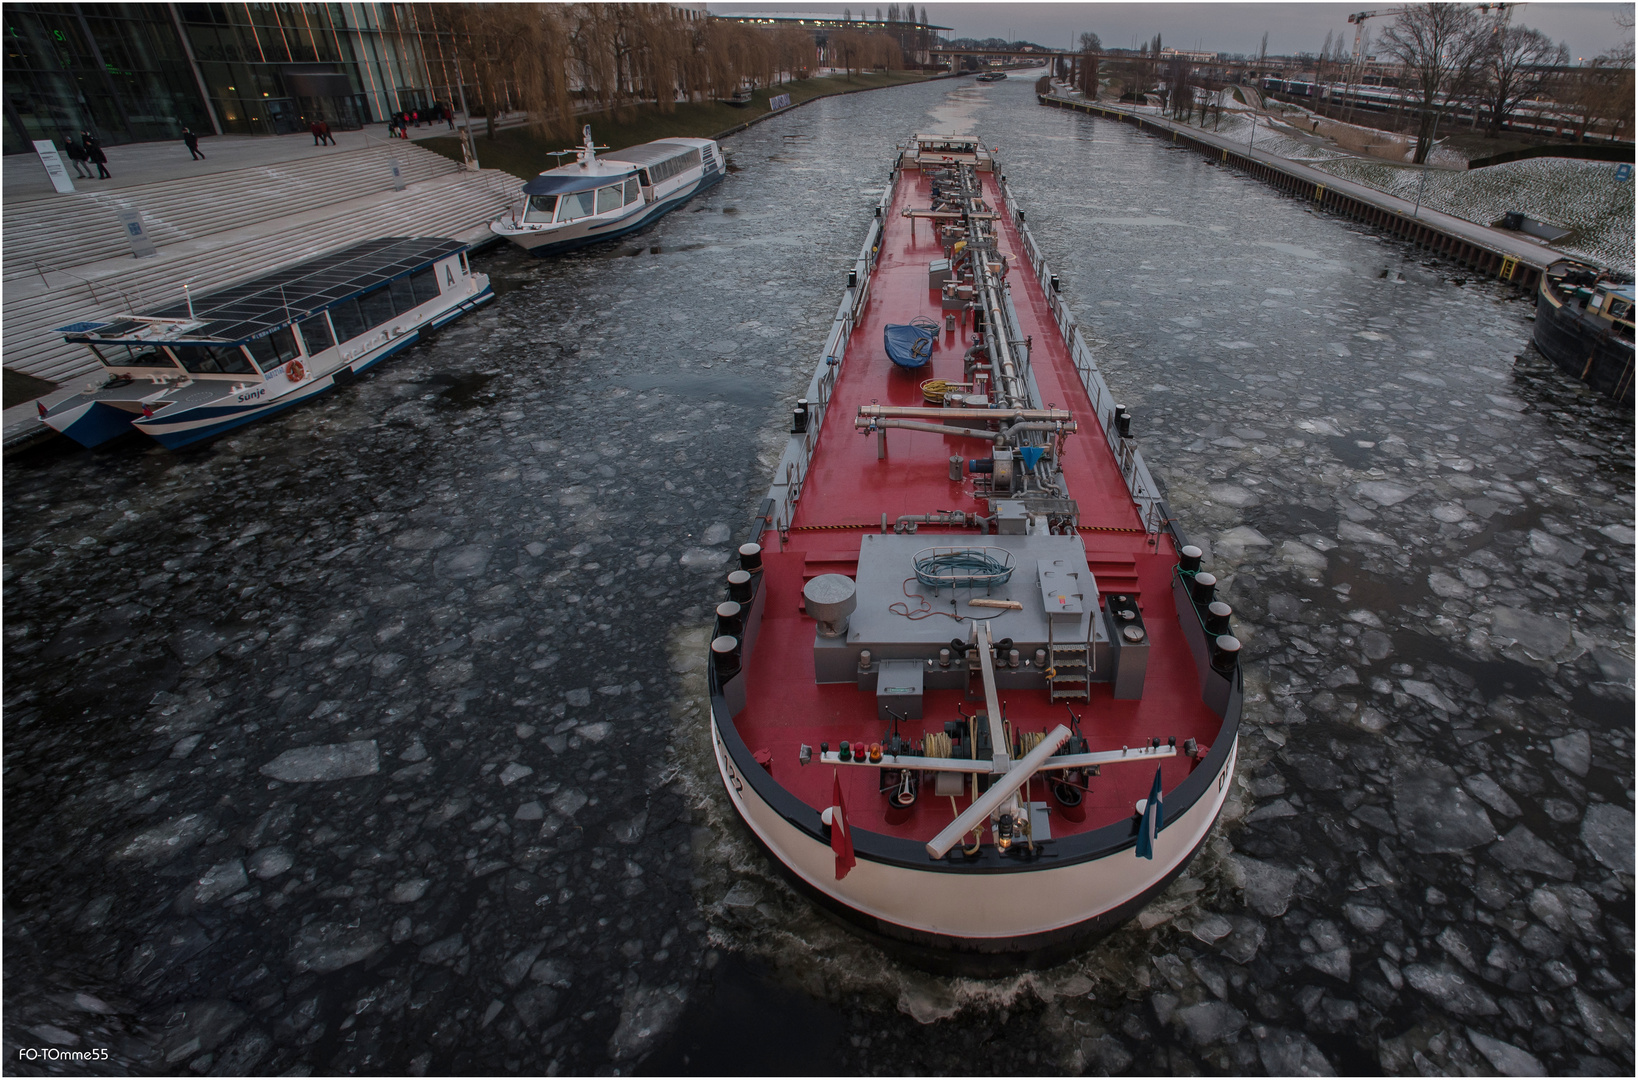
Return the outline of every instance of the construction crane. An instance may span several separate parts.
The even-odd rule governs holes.
[[[1347,16],[1347,22],[1356,26],[1356,31],[1353,52],[1353,60],[1346,86],[1348,101],[1347,116],[1350,120],[1354,106],[1352,88],[1355,82],[1363,80],[1363,37],[1366,22],[1371,18],[1398,15],[1411,10],[1405,6],[1387,9],[1379,9],[1354,13]]]

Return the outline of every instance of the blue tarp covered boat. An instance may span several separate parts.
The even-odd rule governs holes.
[[[919,317],[908,324],[888,324],[884,329],[884,345],[890,359],[898,366],[908,369],[920,368],[928,363],[937,338],[938,326],[932,319]]]

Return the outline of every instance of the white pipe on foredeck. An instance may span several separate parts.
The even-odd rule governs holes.
[[[948,826],[926,845],[926,849],[933,858],[940,859],[967,833],[973,831],[1027,782],[1070,736],[1070,730],[1060,723],[1046,734],[1042,742],[1018,762]]]

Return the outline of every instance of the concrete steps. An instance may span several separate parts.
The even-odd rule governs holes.
[[[302,162],[297,177],[281,177],[285,167],[247,169],[184,180],[198,206],[175,211],[193,235],[159,243],[159,255],[139,260],[131,258],[123,236],[118,239],[125,253],[39,273],[32,267],[5,280],[5,366],[66,385],[99,369],[83,345],[68,345],[52,328],[76,321],[108,317],[180,301],[185,279],[196,294],[366,239],[390,235],[448,236],[474,243],[488,236],[487,223],[516,200],[522,181],[495,170],[465,173],[454,163],[415,147],[395,147],[407,175],[412,160],[424,177],[401,192],[391,190],[390,170],[382,184],[377,170],[385,170],[385,149],[356,152],[321,163]],[[261,204],[250,220],[234,210],[255,192]],[[15,207],[6,206],[8,256],[18,244],[8,221]],[[27,245],[50,244],[51,233],[41,227]],[[103,250],[106,242],[95,237],[75,252]],[[267,212],[270,205],[287,207],[284,212]]]
[[[7,198],[0,220],[6,239],[0,273],[4,280],[81,266],[130,254],[129,242],[116,214],[123,209],[141,210],[150,236],[160,248],[257,223],[305,213],[362,195],[392,190],[391,163],[396,159],[407,184],[461,173],[460,164],[408,142],[341,151],[314,149],[316,157],[131,186],[99,193],[88,180],[73,194]]]

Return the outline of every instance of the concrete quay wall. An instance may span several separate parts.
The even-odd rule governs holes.
[[[1282,191],[1314,201],[1321,208],[1408,240],[1419,248],[1460,263],[1479,273],[1529,289],[1536,285],[1545,267],[1565,253],[1520,238],[1514,234],[1466,221],[1422,206],[1419,211],[1406,200],[1308,167],[1181,124],[1105,104],[1057,95],[1036,95],[1040,104],[1119,120],[1231,166]]]

